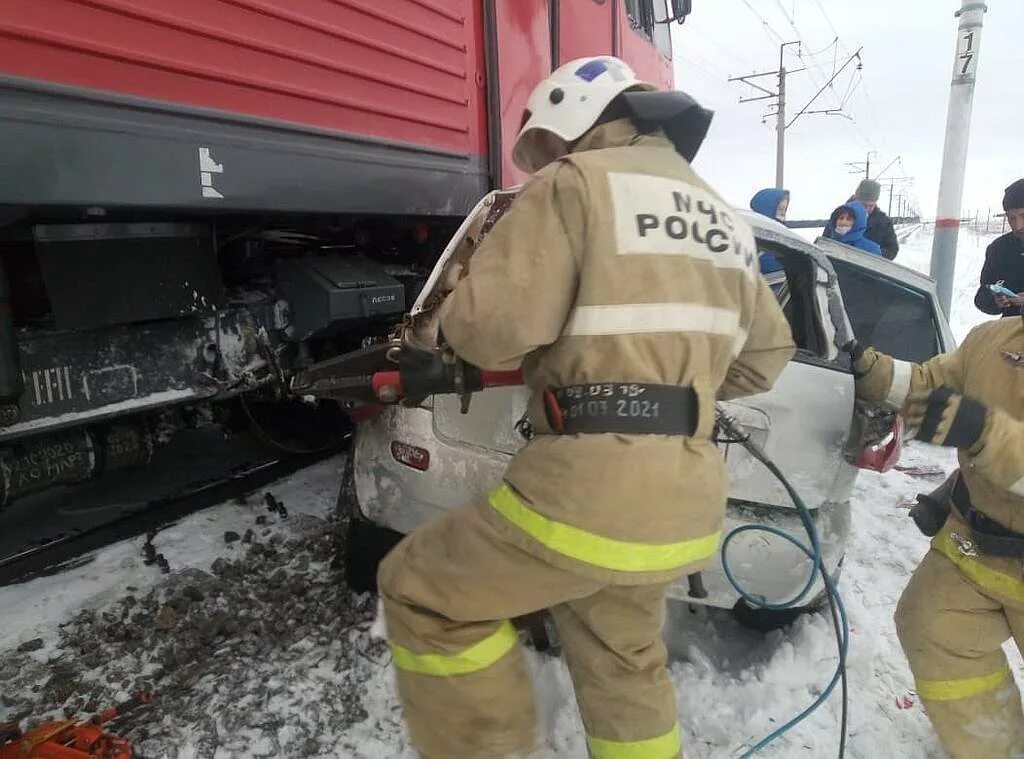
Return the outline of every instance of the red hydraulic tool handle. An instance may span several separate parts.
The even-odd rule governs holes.
[[[401,378],[399,371],[383,371],[372,374],[372,387],[375,396],[383,402],[393,402],[404,395]],[[511,370],[507,371],[481,371],[482,384],[486,388],[524,385],[524,380],[521,370]]]

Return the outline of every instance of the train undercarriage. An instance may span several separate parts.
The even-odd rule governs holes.
[[[98,214],[75,220],[31,219],[0,228],[0,332],[0,509],[22,497],[54,487],[83,482],[107,473],[148,465],[156,451],[183,429],[212,426],[252,430],[285,452],[304,453],[340,439],[349,421],[336,404],[292,397],[288,388],[293,373],[312,363],[383,340],[415,298],[455,223],[444,220],[349,218],[231,218],[170,220],[111,218]]]

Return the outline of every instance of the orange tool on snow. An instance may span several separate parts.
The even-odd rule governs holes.
[[[0,728],[0,759],[135,759],[136,755],[131,745],[127,740],[104,731],[101,726],[144,704],[152,703],[152,694],[143,692],[129,700],[95,715],[85,722],[78,722],[74,720],[58,720],[45,722],[23,734],[17,727]]]

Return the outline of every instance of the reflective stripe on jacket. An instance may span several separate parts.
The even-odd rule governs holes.
[[[715,400],[767,391],[795,352],[789,325],[759,272],[754,237],[748,225],[699,177],[662,134],[640,135],[627,119],[592,129],[572,154],[539,171],[470,259],[468,273],[441,308],[441,330],[457,355],[488,370],[521,367],[533,392],[529,415],[538,434],[513,459],[505,478],[535,517],[617,544],[674,545],[717,540],[725,504],[726,480],[722,458],[709,440]],[[542,408],[542,388],[589,382],[640,382],[693,386],[699,396],[700,424],[695,438],[648,435],[551,435]],[[493,516],[535,550],[608,580],[625,582],[660,581],[708,558],[679,552],[679,565],[631,569],[614,568],[546,544],[495,509]]]

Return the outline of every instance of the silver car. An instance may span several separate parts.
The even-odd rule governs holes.
[[[812,509],[822,538],[825,566],[838,576],[850,531],[849,499],[859,467],[883,472],[897,462],[902,442],[902,423],[893,415],[872,416],[854,406],[854,381],[847,356],[840,348],[854,336],[900,358],[918,361],[955,347],[952,335],[937,303],[931,279],[891,262],[824,239],[813,246],[776,221],[750,213],[741,214],[754,230],[760,251],[771,252],[785,264],[785,277],[772,286],[792,326],[798,352],[771,392],[720,405],[773,457]],[[446,510],[480,498],[499,483],[510,459],[525,442],[523,421],[529,392],[523,387],[489,389],[473,396],[467,410],[456,396],[436,396],[413,408],[391,406],[375,409],[358,425],[341,503],[350,510],[347,565],[348,581],[361,591],[373,588],[375,568],[383,554],[403,535]],[[719,442],[731,476],[725,530],[752,524],[775,526],[803,539],[803,531],[792,502],[778,481],[737,443]],[[731,542],[729,559],[733,572],[751,593],[775,603],[792,598],[806,583],[811,563],[791,545],[769,534],[747,532]],[[509,204],[513,190],[487,195],[454,236],[411,310],[406,329],[428,334],[451,262],[466,257]],[[670,588],[670,599],[741,610],[740,619],[761,627],[787,623],[795,613],[753,613],[727,581],[720,557],[694,581],[685,577]],[[810,607],[823,596],[820,582],[808,596]]]

